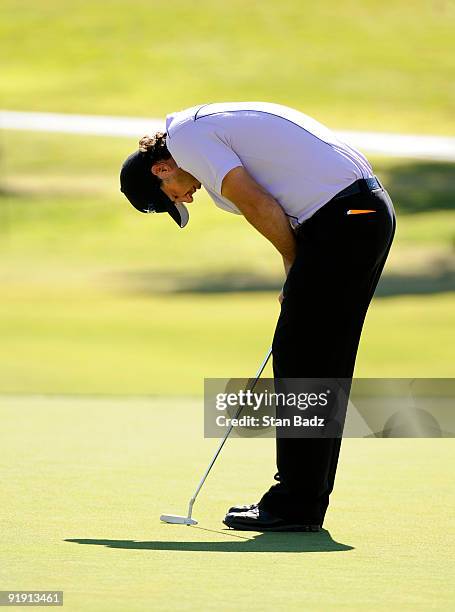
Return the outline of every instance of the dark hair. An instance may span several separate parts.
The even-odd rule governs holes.
[[[152,165],[159,161],[168,159],[172,157],[167,148],[166,143],[166,133],[158,132],[152,137],[147,135],[142,137],[139,141],[139,150]]]

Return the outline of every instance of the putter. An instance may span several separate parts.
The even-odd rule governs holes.
[[[220,453],[234,426],[231,424],[221,441],[209,465],[197,487],[195,492],[189,502],[188,512],[187,516],[171,515],[164,514],[160,516],[160,520],[166,523],[187,525],[188,526],[195,525],[199,522],[192,518],[192,512],[194,504],[199,493],[218,456]],[[261,375],[267,364],[272,353],[272,347],[268,351],[266,356],[260,366],[253,381],[252,386],[248,389],[252,391],[255,387]],[[240,405],[234,417],[234,420],[238,418],[244,407]]]

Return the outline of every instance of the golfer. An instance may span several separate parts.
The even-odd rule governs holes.
[[[280,298],[281,310],[273,340],[273,367],[275,380],[291,378],[329,378],[352,379],[363,322],[386,260],[395,232],[395,216],[392,202],[363,154],[341,140],[325,126],[299,111],[277,104],[258,102],[201,104],[166,116],[166,131],[140,140],[139,149],[126,160],[121,171],[121,189],[133,206],[143,212],[166,212],[183,228],[188,221],[187,203],[191,203],[195,192],[203,186],[218,207],[235,214],[242,214],[251,225],[275,246],[282,258],[286,278]],[[277,437],[277,472],[274,484],[256,504],[231,507],[223,521],[234,529],[260,531],[314,531],[322,526],[333,487],[342,438]]]

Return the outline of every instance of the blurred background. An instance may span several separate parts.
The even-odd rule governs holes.
[[[190,225],[182,232],[165,215],[145,216],[135,211],[119,193],[118,172],[123,159],[136,148],[138,138],[5,129],[1,133],[0,238],[0,393],[31,394],[135,394],[202,395],[204,377],[251,376],[270,344],[279,308],[277,297],[283,279],[280,259],[271,246],[241,218],[219,211],[201,191],[192,205]],[[265,100],[293,106],[336,129],[454,136],[455,4],[446,0],[313,2],[298,0],[168,2],[76,0],[70,3],[47,0],[3,0],[0,27],[3,89],[1,103],[3,110],[163,118],[167,113],[200,103],[219,101]],[[454,375],[455,272],[455,165],[448,161],[367,155],[392,197],[399,218],[395,244],[366,323],[357,362],[356,376],[385,377],[446,377]]]

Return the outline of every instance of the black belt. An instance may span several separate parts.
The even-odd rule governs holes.
[[[321,213],[329,208],[331,202],[335,200],[358,194],[359,193],[370,193],[370,192],[383,189],[382,185],[376,177],[370,177],[363,179],[359,179],[337,194],[328,202],[322,207],[312,216],[301,223],[293,226],[294,230],[298,233],[305,223],[309,221]]]
[[[331,199],[334,200],[346,197],[360,193],[368,193],[376,190],[383,189],[379,181],[376,177],[371,177],[364,179],[359,179],[337,194]]]

